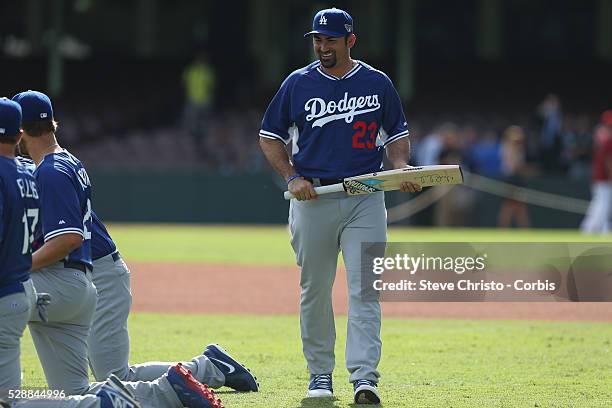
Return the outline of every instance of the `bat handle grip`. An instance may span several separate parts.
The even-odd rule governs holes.
[[[317,194],[317,195],[333,193],[338,192],[343,192],[344,188],[342,183],[337,183],[339,184],[335,184],[324,186],[315,187],[314,189]],[[284,193],[284,197],[287,201],[295,197],[289,192],[289,191],[285,191]]]

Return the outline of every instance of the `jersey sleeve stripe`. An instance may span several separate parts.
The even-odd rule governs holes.
[[[47,241],[60,235],[71,233],[76,233],[80,235],[84,238],[84,234],[82,229],[77,228],[62,228],[64,229],[60,229],[53,231],[50,232],[44,236],[44,241],[47,242]]]
[[[286,140],[280,136],[274,133],[262,130],[260,130],[259,135],[259,136],[270,139],[277,139],[283,142],[285,145],[288,144],[290,139],[288,140]]]
[[[390,144],[402,138],[409,136],[409,131],[407,130],[402,132],[401,132],[393,136],[388,138],[386,142],[384,144],[385,147]]]

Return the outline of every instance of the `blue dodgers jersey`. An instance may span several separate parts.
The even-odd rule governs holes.
[[[33,231],[32,252],[34,252],[43,244],[42,238],[42,234],[41,223],[37,222]],[[35,163],[32,159],[21,156],[17,156],[15,159],[19,164],[27,169],[32,175],[36,171],[36,167]],[[40,207],[40,200],[38,196],[36,198],[36,204],[39,209]]]
[[[38,191],[35,180],[30,170],[15,159],[0,156],[0,289],[9,284],[28,280],[31,266],[31,244],[33,240],[33,230],[39,222]]]
[[[37,237],[39,246],[44,242],[63,234],[74,233],[81,235],[84,240],[81,246],[69,254],[65,260],[71,262],[77,262],[83,264],[92,269],[91,243],[92,231],[91,184],[85,169],[79,160],[67,151],[50,154],[44,157],[34,173],[37,181],[40,199],[42,223],[40,233]]]
[[[408,134],[408,127],[399,96],[390,79],[382,72],[360,61],[344,77],[338,78],[326,74],[320,67],[320,62],[316,61],[288,76],[266,110],[260,132],[261,137],[281,140],[286,144],[293,142],[292,153],[294,166],[297,172],[305,177],[340,178],[379,171],[382,167],[384,147]]]
[[[95,213],[96,212],[92,211],[92,234],[91,245],[92,259],[95,260],[108,255],[116,251],[116,246],[107,230],[105,226]]]
[[[116,251],[116,246],[107,230],[105,226],[92,209],[91,215],[92,219],[91,249],[92,261],[108,255]],[[30,159],[22,157],[17,157],[17,160],[24,166],[34,172],[36,168],[35,163]],[[38,247],[42,245],[42,238],[38,245]],[[37,233],[42,237],[42,232]]]

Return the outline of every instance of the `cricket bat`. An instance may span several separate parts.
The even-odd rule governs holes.
[[[320,186],[313,188],[318,195],[345,191],[349,195],[367,194],[382,191],[386,191],[399,190],[402,182],[408,181],[425,187],[437,185],[462,184],[463,180],[463,174],[459,165],[432,165],[428,166],[409,167],[355,176],[344,179],[342,183],[324,186]],[[289,191],[285,191],[284,196],[287,200],[295,198]]]

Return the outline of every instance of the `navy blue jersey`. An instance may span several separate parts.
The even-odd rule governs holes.
[[[28,279],[31,266],[31,245],[33,238],[33,230],[39,222],[38,192],[35,180],[30,170],[14,159],[0,156],[0,288],[16,282],[22,282]]]
[[[384,147],[408,134],[407,124],[399,96],[390,79],[382,72],[360,61],[346,74],[340,78],[326,74],[320,66],[321,62],[317,61],[288,75],[268,107],[263,119],[260,133],[261,137],[281,140],[286,144],[292,142],[293,163],[297,172],[305,177],[340,178],[379,171],[382,167]]]
[[[92,208],[91,215],[92,219],[91,238],[91,252],[93,260],[106,256],[116,251],[116,246],[102,221],[97,216],[94,210]],[[17,159],[20,163],[28,168],[33,172],[35,171],[36,167],[34,162],[30,159],[19,157]],[[39,247],[42,243],[41,241],[38,245]]]
[[[34,172],[38,185],[41,209],[41,226],[40,233],[36,235],[39,247],[44,242],[63,234],[74,233],[81,235],[84,239],[82,245],[70,253],[64,260],[81,263],[92,269],[91,244],[92,228],[91,193],[91,184],[86,171],[79,160],[67,151],[46,155]]]
[[[33,234],[33,239],[31,244],[32,248],[32,252],[34,252],[43,244],[42,235],[41,223],[37,222],[35,227],[32,232]],[[36,170],[36,166],[33,160],[18,155],[15,159],[20,165],[26,168],[29,172],[33,174]],[[40,200],[38,196],[36,198],[36,204],[39,209],[40,207]]]
[[[102,222],[92,210],[92,236],[91,243],[92,259],[95,260],[110,254],[116,251],[116,246]]]

